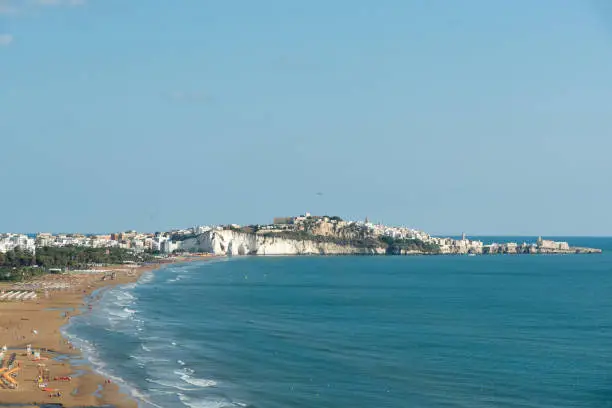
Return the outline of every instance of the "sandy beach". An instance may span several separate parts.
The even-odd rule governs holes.
[[[166,264],[207,259],[203,257],[182,257],[143,266],[108,266],[87,272],[45,276],[20,286],[5,284],[0,285],[0,291],[36,289],[36,299],[0,301],[0,347],[6,345],[3,364],[0,370],[0,404],[29,404],[34,407],[47,403],[60,403],[66,407],[113,405],[118,408],[134,408],[138,406],[136,401],[121,393],[118,386],[94,372],[87,366],[71,366],[68,357],[76,357],[81,354],[61,334],[60,329],[71,317],[81,313],[80,308],[85,310],[96,306],[84,303],[93,291],[106,287],[134,282],[144,273],[158,268]],[[9,375],[7,365],[15,353],[13,365],[17,376]],[[1,377],[4,373],[19,384],[13,389],[6,385],[12,381]],[[29,344],[32,350],[28,356],[27,349]],[[41,373],[45,378],[39,385]]]

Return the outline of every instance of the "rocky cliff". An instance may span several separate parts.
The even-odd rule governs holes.
[[[358,235],[353,235],[344,233],[334,236],[334,231],[326,231],[327,235],[313,235],[304,231],[298,232],[263,233],[242,231],[235,229],[215,229],[178,241],[177,248],[187,251],[206,252],[220,255],[373,255],[461,254],[560,254],[583,253],[602,253],[599,249],[569,247],[562,249],[549,249],[532,246],[525,247],[497,245],[481,246],[475,249],[460,245],[439,247],[435,245],[423,243],[417,240],[397,243],[382,241],[368,237],[363,238]]]
[[[385,254],[384,246],[376,247],[368,247],[304,239],[293,239],[285,237],[243,232],[231,230],[212,230],[180,242],[179,247],[184,250],[192,250],[211,253],[219,255],[332,255],[355,254]]]

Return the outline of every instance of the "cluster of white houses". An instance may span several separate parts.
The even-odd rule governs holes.
[[[20,248],[27,251],[31,252],[35,252],[35,240],[27,235],[22,234],[4,233],[0,233],[0,252],[5,253],[8,251],[14,250],[16,248]]]
[[[146,250],[170,253],[177,249],[177,244],[171,240],[172,233],[157,233],[153,234],[139,233],[131,231],[116,234],[98,235],[66,234],[60,234],[40,233],[33,237],[22,234],[16,234],[8,233],[0,234],[0,252],[5,253],[12,250],[19,249],[35,253],[37,247],[59,247],[72,246],[98,248],[110,248],[115,247],[119,248],[132,249],[138,252]]]

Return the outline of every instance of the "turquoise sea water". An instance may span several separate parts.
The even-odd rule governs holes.
[[[357,257],[304,257],[238,258],[171,266],[144,276],[140,283],[108,290],[93,311],[73,319],[67,331],[98,370],[112,377],[143,402],[143,407],[255,407],[259,408],[362,407],[366,408],[519,407],[537,408],[582,407],[612,407],[612,238],[571,238],[569,243],[611,250],[600,255],[521,256]]]

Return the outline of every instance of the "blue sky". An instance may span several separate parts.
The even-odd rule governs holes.
[[[209,223],[265,223],[278,216],[309,212],[413,226],[434,233],[580,235],[612,235],[612,106],[610,101],[612,62],[612,9],[605,1],[539,0],[496,1],[350,0],[291,2],[284,0],[234,1],[182,0],[0,0],[0,162],[3,174],[0,198],[0,231],[74,231],[155,230]]]

